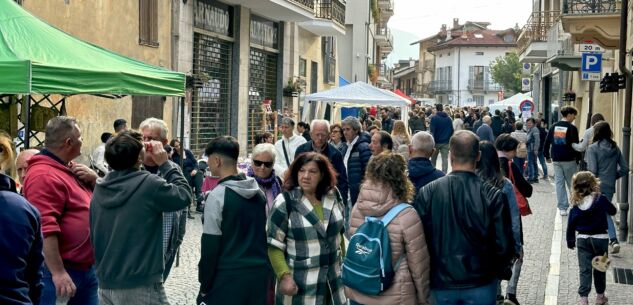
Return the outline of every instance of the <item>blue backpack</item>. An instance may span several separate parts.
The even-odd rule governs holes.
[[[343,284],[360,292],[367,295],[377,295],[389,288],[392,283],[395,273],[400,263],[401,258],[397,261],[395,268],[392,264],[389,234],[387,228],[388,225],[402,210],[413,207],[405,203],[401,203],[390,209],[390,210],[381,220],[374,217],[366,217],[364,222],[350,239],[345,258],[343,262],[342,271],[342,278]]]

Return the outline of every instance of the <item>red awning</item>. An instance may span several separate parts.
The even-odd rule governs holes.
[[[416,100],[403,93],[401,90],[397,89],[396,88],[393,92],[398,95],[408,100],[413,104],[417,103],[416,102]]]

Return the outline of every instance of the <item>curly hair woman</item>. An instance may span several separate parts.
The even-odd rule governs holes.
[[[401,261],[397,267],[392,286],[375,296],[363,294],[349,287],[345,287],[346,294],[350,299],[350,304],[379,305],[400,304],[405,305],[426,304],[429,292],[430,274],[430,257],[428,253],[423,227],[417,212],[413,209],[405,209],[394,218],[387,227],[390,239],[392,262]],[[392,208],[402,202],[410,202],[414,193],[414,187],[407,177],[406,172],[406,163],[403,157],[398,154],[385,152],[372,158],[366,169],[365,180],[361,187],[360,193],[351,215],[350,233],[352,236],[363,223],[366,216],[382,217]]]

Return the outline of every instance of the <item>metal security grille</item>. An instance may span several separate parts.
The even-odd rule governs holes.
[[[633,271],[632,269],[622,268],[613,268],[613,272],[614,280],[615,283],[622,284],[633,285]]]
[[[193,64],[193,72],[195,80],[195,86],[193,93],[191,115],[191,150],[196,154],[201,154],[207,144],[214,137],[229,134],[231,112],[230,105],[230,97],[231,93],[230,86],[232,43],[199,33],[194,33]]]
[[[249,77],[249,114],[248,129],[249,133],[248,138],[249,148],[252,146],[255,135],[264,131],[269,131],[273,130],[272,119],[267,117],[264,123],[264,112],[262,108],[264,100],[271,100],[271,110],[275,110],[275,103],[277,99],[277,69],[278,55],[274,53],[268,52],[253,48],[250,48],[250,54]]]

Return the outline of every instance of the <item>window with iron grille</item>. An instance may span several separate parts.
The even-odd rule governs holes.
[[[276,105],[277,97],[277,72],[278,54],[261,50],[256,48],[250,48],[249,79],[249,94],[248,144],[249,149],[253,146],[254,136],[261,132],[273,130],[272,119],[267,116],[264,122],[265,114],[263,107],[265,101],[270,103],[270,110],[274,110]]]
[[[193,68],[193,72],[195,79],[195,87],[193,91],[191,115],[191,150],[197,154],[201,153],[208,142],[216,136],[229,135],[231,111],[230,105],[231,87],[231,65],[232,43],[199,33],[194,33]]]
[[[158,13],[157,0],[139,0],[139,44],[157,47],[159,45],[158,40]]]

